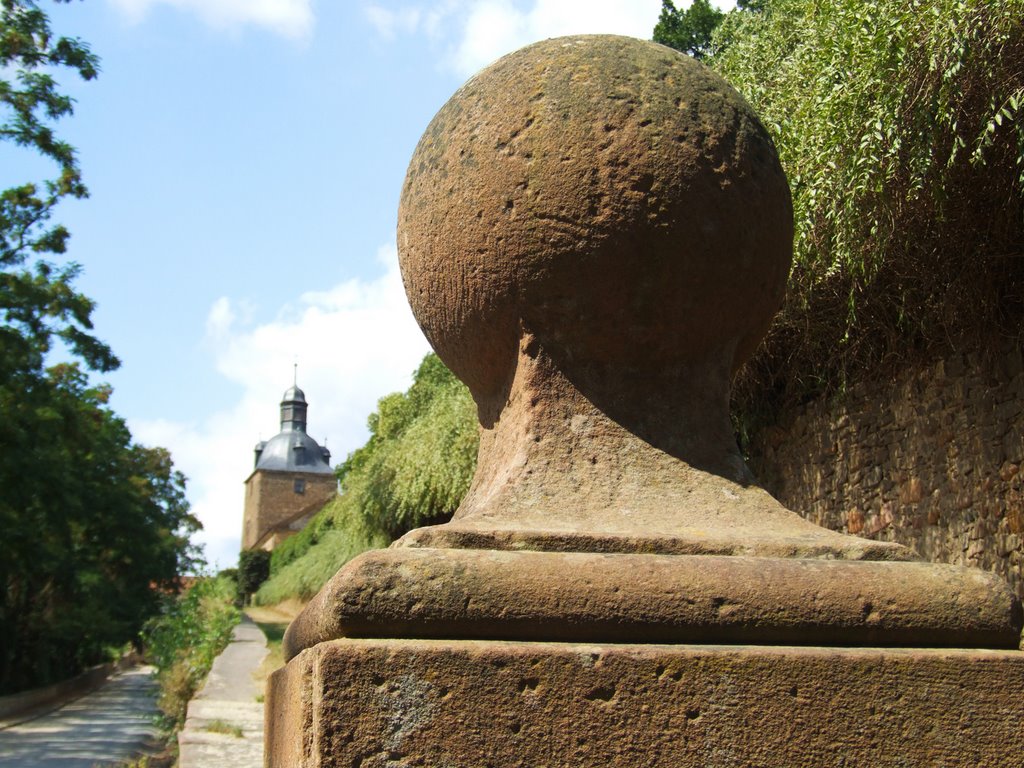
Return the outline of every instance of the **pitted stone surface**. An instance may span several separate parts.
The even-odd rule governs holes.
[[[1024,670],[1020,653],[995,651],[606,645],[388,640],[339,640],[309,650],[273,675],[268,689],[277,706],[271,720],[266,765],[300,768],[359,765],[363,768],[426,766],[592,768],[979,768],[1020,766],[1024,747],[1020,699]]]
[[[403,278],[414,313],[440,357],[471,387],[483,426],[478,467],[472,486],[450,526],[413,533],[405,545],[584,550],[895,559],[911,556],[899,546],[860,543],[807,523],[756,486],[737,449],[728,411],[729,378],[759,342],[782,299],[792,251],[792,213],[788,187],[771,140],[748,105],[725,81],[692,59],[660,45],[616,36],[576,36],[540,42],[505,57],[467,82],[435,116],[411,160],[400,205],[398,241]]]
[[[399,253],[411,307],[440,356],[482,400],[506,386],[517,361],[517,338],[529,332],[550,352],[604,367],[618,381],[632,374],[656,375],[665,368],[710,354],[732,370],[754,349],[782,299],[792,248],[792,215],[788,187],[769,136],[742,97],[718,76],[689,57],[656,44],[615,36],[576,36],[543,41],[505,57],[468,81],[432,119],[409,165],[399,212]],[[637,401],[631,411],[649,413],[649,405]]]
[[[994,576],[953,566],[900,562],[857,562],[786,558],[488,551],[399,548],[366,552],[338,573],[312,601],[307,614],[319,617],[316,623],[298,622],[288,636],[285,652],[290,659],[302,649],[336,637],[462,638],[637,643],[694,642],[800,644],[843,646],[900,646],[1017,648],[1020,641],[1020,610]]]

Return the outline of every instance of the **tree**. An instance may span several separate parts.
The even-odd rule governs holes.
[[[697,59],[703,59],[712,49],[712,34],[722,21],[725,14],[710,4],[709,0],[694,0],[687,9],[677,9],[671,0],[662,0],[662,10],[653,34],[653,40],[690,55]]]
[[[353,452],[337,470],[343,493],[351,493],[359,499],[359,507],[366,524],[396,538],[414,527],[444,522],[450,518],[466,493],[475,468],[478,439],[476,410],[468,390],[432,352],[424,358],[414,375],[414,382],[406,393],[391,393],[378,401],[378,409],[368,420],[371,436],[366,445]]]
[[[108,650],[134,640],[145,619],[158,611],[161,595],[178,589],[178,575],[196,563],[187,536],[198,527],[184,498],[184,476],[174,470],[168,451],[134,445],[125,423],[106,406],[110,388],[88,386],[85,374],[75,365],[54,365],[27,390],[13,395],[8,387],[0,387],[0,489],[0,526],[4,531],[4,557],[0,559],[0,668],[0,691],[8,692],[60,679],[104,658]]]
[[[654,29],[652,40],[690,55],[697,59],[702,59],[722,49],[723,41],[715,39],[715,32],[728,15],[709,4],[708,0],[694,0],[688,9],[677,9],[671,0],[663,0],[663,5],[659,20]],[[761,12],[765,10],[769,0],[737,0],[736,5],[737,11]]]
[[[241,550],[239,558],[239,563],[237,571],[237,598],[241,605],[245,605],[249,599],[269,577],[271,552],[261,549]]]
[[[184,477],[176,471],[166,450],[135,445],[123,420],[108,407],[109,387],[89,384],[87,371],[107,372],[120,365],[112,350],[92,334],[92,301],[73,288],[80,267],[73,263],[58,265],[48,259],[65,254],[70,233],[49,221],[61,198],[87,196],[74,149],[55,135],[53,123],[72,113],[73,101],[59,92],[51,71],[63,67],[90,81],[98,73],[98,61],[81,40],[53,36],[47,16],[34,0],[0,0],[0,140],[37,152],[57,165],[56,178],[40,183],[22,183],[0,192],[0,527],[5,535],[0,567],[0,694],[60,679],[104,658],[110,649],[135,639],[145,618],[157,611],[161,593],[176,590],[178,575],[196,562],[187,536],[199,526],[184,498]],[[58,341],[73,361],[50,366],[49,354]]]
[[[93,302],[72,287],[80,268],[74,263],[58,267],[43,258],[66,253],[69,234],[65,226],[49,224],[55,206],[64,197],[84,198],[89,194],[82,180],[75,150],[55,135],[52,123],[73,113],[73,100],[57,91],[57,82],[46,70],[66,66],[88,81],[97,77],[99,62],[83,41],[68,37],[53,38],[47,17],[34,0],[0,0],[0,67],[13,72],[13,79],[0,79],[0,101],[4,114],[0,129],[0,139],[35,150],[57,165],[57,177],[39,184],[27,182],[0,192],[0,308],[4,322],[0,334],[0,364],[6,363],[3,373],[9,373],[11,365],[38,367],[56,336],[91,369],[109,372],[120,364],[109,348],[91,334]]]

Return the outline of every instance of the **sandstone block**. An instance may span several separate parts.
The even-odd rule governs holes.
[[[267,766],[298,768],[440,766],[451,768],[589,766],[627,768],[815,768],[998,767],[1022,764],[1024,730],[1021,726],[1024,653],[1009,651],[843,649],[735,646],[599,645],[476,641],[340,640],[323,643],[302,653],[272,677],[269,686]]]

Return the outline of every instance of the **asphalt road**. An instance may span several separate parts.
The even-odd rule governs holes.
[[[93,768],[120,764],[154,745],[158,732],[155,726],[157,685],[152,675],[153,667],[138,667],[114,675],[99,689],[40,717],[0,730],[0,768]]]

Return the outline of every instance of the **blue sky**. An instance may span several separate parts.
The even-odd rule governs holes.
[[[90,199],[64,203],[55,217],[72,231],[68,257],[84,266],[78,287],[99,304],[94,316],[97,334],[123,359],[122,369],[104,377],[115,389],[112,403],[141,443],[167,446],[189,479],[189,499],[206,529],[195,538],[219,568],[236,563],[241,527],[243,482],[252,468],[252,445],[277,433],[279,397],[291,383],[293,361],[310,402],[309,431],[340,460],[366,440],[366,419],[381,395],[407,387],[417,363],[429,349],[407,308],[397,268],[394,234],[399,192],[409,158],[429,119],[468,76],[494,59],[529,42],[564,34],[603,32],[649,37],[662,3],[658,0],[87,0],[60,6],[43,1],[57,32],[83,37],[103,60],[100,79],[84,84],[65,72],[58,79],[77,100],[75,115],[59,124],[59,132],[78,148]],[[48,170],[21,150],[0,145],[6,187]]]

